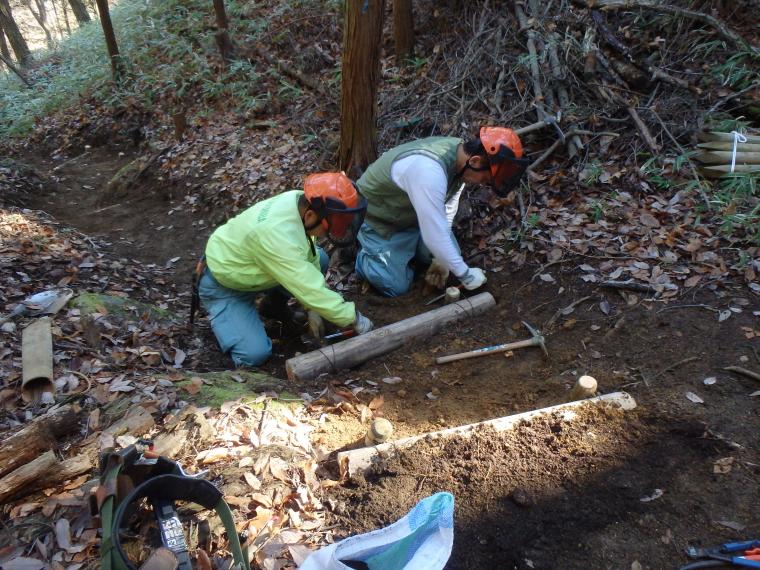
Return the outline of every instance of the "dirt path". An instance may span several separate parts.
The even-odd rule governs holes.
[[[580,280],[579,261],[563,263],[550,284],[533,278],[533,270],[490,275],[487,287],[499,300],[489,317],[464,322],[440,334],[346,372],[293,387],[293,392],[319,393],[327,383],[354,391],[364,403],[381,393],[385,401],[379,411],[393,422],[397,436],[415,434],[558,404],[579,374],[595,375],[603,393],[626,389],[640,405],[631,415],[591,414],[579,428],[558,435],[549,424],[538,423],[504,437],[485,433],[468,442],[423,445],[382,466],[372,474],[328,493],[335,505],[335,517],[350,533],[373,529],[401,517],[415,502],[437,490],[452,490],[456,501],[455,551],[448,568],[639,568],[668,568],[684,562],[683,549],[687,544],[709,544],[760,536],[760,517],[756,508],[760,475],[760,398],[749,396],[760,389],[758,381],[724,370],[728,365],[760,370],[760,324],[753,312],[760,309],[756,296],[739,287],[704,288],[667,304],[641,295],[625,297]],[[44,210],[83,232],[106,239],[119,255],[165,266],[174,258],[176,282],[186,283],[186,275],[210,231],[175,195],[155,182],[103,200],[102,188],[132,156],[99,155],[72,160],[56,171],[52,163],[36,159],[34,167],[59,177],[58,186],[27,205]],[[546,333],[550,359],[531,349],[439,366],[433,364],[434,356],[527,337],[520,320],[526,320]],[[388,300],[370,294],[357,297],[358,306],[381,325],[424,311],[426,299],[418,289],[403,298]],[[327,453],[357,445],[366,430],[356,416],[328,414],[313,437]],[[304,347],[292,339],[276,340],[275,355],[266,370],[284,377],[283,360]],[[220,367],[225,361],[205,327],[201,327],[185,342],[201,342]],[[719,322],[719,313],[733,307],[729,318]],[[686,393],[698,394],[704,403],[691,402]],[[400,384],[383,383],[387,377],[400,377]],[[588,296],[571,311],[557,312]],[[645,502],[658,488],[661,497]]]

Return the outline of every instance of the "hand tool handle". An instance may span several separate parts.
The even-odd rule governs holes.
[[[441,364],[459,360],[468,359],[490,354],[498,353],[520,348],[534,346],[538,344],[536,339],[531,339],[498,345],[489,346],[471,351],[436,358],[436,363]]]

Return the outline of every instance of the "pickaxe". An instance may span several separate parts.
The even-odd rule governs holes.
[[[548,358],[548,352],[545,345],[545,340],[542,334],[527,323],[528,322],[522,321],[523,325],[527,328],[532,335],[532,338],[525,340],[498,345],[489,346],[467,352],[450,355],[436,358],[436,363],[441,364],[459,360],[473,358],[485,355],[509,351],[515,349],[535,346],[539,346]]]

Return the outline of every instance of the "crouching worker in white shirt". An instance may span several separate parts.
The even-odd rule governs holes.
[[[518,183],[527,165],[519,138],[511,129],[499,127],[482,127],[478,137],[466,142],[457,137],[430,137],[403,144],[386,152],[368,168],[356,184],[368,204],[366,217],[358,235],[360,249],[356,261],[356,269],[359,275],[385,296],[394,297],[408,292],[414,279],[413,260],[429,266],[425,278],[430,285],[443,289],[449,274],[453,274],[467,290],[474,290],[483,285],[487,279],[482,269],[467,266],[451,233],[451,227],[463,186],[467,183],[491,185],[496,193],[503,196]]]

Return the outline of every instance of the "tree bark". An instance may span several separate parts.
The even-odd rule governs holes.
[[[77,21],[80,25],[87,22],[92,21],[86,7],[82,0],[67,0]]]
[[[35,419],[16,433],[5,439],[0,447],[0,476],[16,469],[39,455],[41,451],[55,446],[57,441],[63,436],[73,432],[79,427],[79,408],[70,406],[64,406],[53,410]]]
[[[405,60],[414,57],[414,34],[413,19],[412,0],[393,0],[394,33],[396,57],[399,64]]]
[[[29,63],[31,58],[31,53],[28,46],[19,29],[13,17],[8,0],[0,0],[0,23],[6,35],[15,54],[18,64],[23,67]]]
[[[344,29],[341,102],[341,128],[339,158],[340,168],[354,178],[377,158],[377,134],[376,130],[377,108],[377,93],[380,74],[380,58],[384,1],[348,0],[345,4],[345,25]]]
[[[235,57],[235,48],[228,31],[229,23],[225,9],[224,0],[213,0],[213,4],[216,18],[217,30],[215,37],[216,43],[222,57],[223,62],[226,64],[232,61]]]
[[[120,57],[115,35],[110,17],[110,13],[108,5],[108,0],[96,0],[97,6],[111,64],[113,78],[115,82],[119,82],[121,78],[123,69],[123,64]]]
[[[0,21],[0,55],[2,55],[5,60],[11,60],[11,56],[5,34],[3,30],[2,24]]]
[[[46,474],[55,467],[57,461],[55,455],[52,451],[49,451],[39,456],[0,479],[0,502],[4,502],[7,498],[19,494],[25,487]]]

